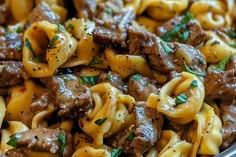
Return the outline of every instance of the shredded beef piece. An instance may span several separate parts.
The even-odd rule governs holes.
[[[111,71],[107,72],[109,73],[101,73],[98,78],[97,83],[107,82],[114,86],[115,87],[122,91],[127,91],[126,86],[123,81],[119,74],[115,73]]]
[[[95,15],[97,5],[96,0],[73,0],[73,3],[77,11],[77,14],[79,18],[85,18],[92,19]]]
[[[78,77],[72,74],[64,74],[66,75],[61,75],[44,78],[40,79],[48,88],[52,90],[53,93],[55,93],[56,100],[56,104],[59,106],[59,110],[58,115],[62,117],[70,118],[74,118],[77,119],[80,115],[80,113],[84,113],[93,107],[90,89],[84,85],[80,86],[80,82]]]
[[[186,71],[186,70],[183,63],[185,62],[186,64],[192,71],[203,74],[205,73],[206,65],[205,58],[201,53],[200,51],[189,45],[187,45],[175,42],[171,43],[172,42],[165,42],[160,39],[156,36],[145,30],[140,27],[134,25],[129,28],[128,32],[129,38],[128,42],[129,46],[129,53],[135,55],[145,55],[148,57],[150,66],[154,69],[158,71],[168,73],[172,71],[183,72],[181,71]],[[171,51],[167,53],[165,49],[167,47],[169,47]]]
[[[135,112],[136,118],[135,123],[128,128],[121,132],[117,133],[114,137],[112,145],[115,147],[121,148],[123,149],[125,153],[130,153],[134,154],[139,157],[140,156],[147,151],[150,147],[154,145],[157,140],[160,136],[162,128],[163,122],[163,116],[155,110],[151,108],[145,106],[145,102],[137,102],[135,108]],[[134,134],[133,138],[129,139],[130,134]]]
[[[16,85],[23,82],[24,80],[28,78],[28,76],[24,71],[22,67],[24,67],[23,66],[22,62],[18,61],[0,61],[0,87],[7,87],[11,86]]]
[[[0,60],[15,60],[19,61],[22,60],[22,50],[23,44],[22,39],[22,35],[21,35],[17,33],[5,33],[1,32],[0,35]]]
[[[71,134],[64,130],[60,129],[37,128],[36,128],[35,129],[31,129],[27,131],[22,132],[14,134],[13,136],[17,138],[17,148],[23,147],[27,147],[29,149],[39,151],[46,151],[54,154],[59,153],[61,144],[58,138],[59,134],[61,134],[66,137],[66,142],[62,155],[64,157],[69,157],[71,156],[73,152],[72,143],[72,138]]]
[[[228,148],[233,144],[236,139],[236,102],[235,100],[234,104],[229,104],[231,105],[226,104],[222,104],[220,105],[221,119],[223,124],[222,129],[223,138],[221,146],[221,150],[224,150]]]
[[[129,94],[135,98],[135,100],[140,101],[146,101],[151,93],[158,94],[158,90],[156,86],[156,82],[152,80],[151,81],[148,77],[144,77],[140,76],[137,80],[132,78],[132,75],[129,79],[128,84],[128,94]]]
[[[59,23],[59,16],[51,10],[51,9],[46,2],[42,2],[38,4],[33,10],[30,14],[28,18],[29,18],[29,22],[32,23],[39,21],[45,20],[50,22],[53,23]]]
[[[209,70],[207,74],[204,81],[205,93],[205,101],[210,102],[208,101],[212,101],[215,99],[231,102],[235,99],[236,95],[236,77],[234,77],[235,73],[235,71],[233,70],[223,71],[213,70]]]
[[[130,23],[134,18],[135,17],[133,12],[130,10],[127,11],[113,16],[112,17],[109,13],[107,16],[108,16],[107,19],[112,19],[108,22],[108,20],[107,21],[101,20],[99,25],[96,26],[93,32],[93,40],[97,43],[103,45],[112,46],[116,47],[121,46],[122,48],[126,48],[127,29]],[[101,24],[101,23],[105,23],[103,24]],[[103,13],[106,14],[108,13]],[[98,23],[98,19],[97,22]]]
[[[28,157],[22,153],[19,149],[11,149],[7,151],[6,151],[4,155],[0,155],[2,157]]]
[[[190,21],[186,23],[186,30],[184,30],[189,32],[189,35],[187,41],[186,40],[185,44],[195,46],[193,47],[200,45],[200,44],[205,42],[207,38],[205,31],[202,29],[200,24],[195,20],[190,20]],[[183,17],[182,16],[180,17],[176,17],[168,21],[162,25],[157,28],[157,35],[160,36],[164,35],[167,31],[168,32],[177,26],[180,22]],[[175,41],[180,42],[177,38],[176,38],[171,41]]]
[[[6,22],[7,11],[6,6],[5,4],[0,4],[0,24],[5,24]]]

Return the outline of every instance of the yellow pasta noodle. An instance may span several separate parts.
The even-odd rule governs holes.
[[[31,25],[24,34],[24,38],[25,44],[23,48],[23,63],[25,68],[32,77],[44,77],[52,75],[56,70],[59,67],[69,59],[73,54],[76,48],[77,44],[76,40],[67,32],[63,30],[59,30],[58,26],[54,24],[50,23],[46,21],[39,21],[41,22],[36,22]]]
[[[165,115],[171,120],[177,123],[184,124],[188,123],[189,122],[193,119],[200,109],[202,105],[205,94],[203,83],[194,75],[186,72],[182,72],[180,77],[176,77],[174,78],[162,87],[160,91],[160,101],[157,105],[157,110]],[[178,96],[182,97],[186,97],[185,98],[186,101],[179,104],[176,102],[178,98]],[[192,88],[190,84],[194,81],[197,82],[197,87]]]
[[[1,96],[0,98],[0,128],[1,128],[3,120],[5,116],[6,108],[4,100]]]

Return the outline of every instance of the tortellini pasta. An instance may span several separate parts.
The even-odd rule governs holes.
[[[176,123],[185,124],[189,122],[194,119],[195,115],[199,112],[202,106],[204,98],[205,93],[203,84],[199,79],[199,78],[192,74],[186,72],[182,72],[180,75],[176,77],[171,80],[160,89],[160,92],[159,97],[160,101],[157,104],[157,110],[167,116],[170,120],[175,122]],[[192,84],[194,83],[195,85]]]
[[[95,145],[99,145],[103,144],[103,138],[106,137],[110,136],[116,132],[122,129],[122,125],[124,125],[129,122],[128,119],[132,120],[130,113],[133,108],[134,98],[130,96],[126,96],[122,94],[119,90],[108,83],[101,83],[91,87],[92,96],[94,101],[95,105],[92,111],[90,111],[86,117],[82,118],[79,122],[81,129],[91,137],[93,138]]]
[[[1,96],[0,98],[0,128],[1,128],[3,120],[5,116],[6,108],[4,100]]]
[[[66,62],[68,58],[72,56],[76,49],[77,43],[75,39],[71,35],[71,34],[61,28],[62,26],[51,23],[47,21],[40,21],[32,24],[25,32],[24,37],[25,44],[23,48],[23,62],[24,66],[27,71],[31,76],[36,78],[49,76],[55,73],[56,69]]]

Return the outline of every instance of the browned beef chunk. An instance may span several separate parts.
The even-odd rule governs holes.
[[[93,32],[93,40],[97,43],[102,45],[111,46],[120,46],[124,48],[126,47],[127,29],[130,23],[134,18],[134,14],[133,12],[129,10],[130,11],[123,12],[113,16],[113,15],[110,14],[106,12],[104,13],[102,13],[106,15],[106,20],[101,19],[97,20],[97,28],[96,26]]]
[[[92,100],[91,96],[90,89],[84,85],[80,86],[80,81],[78,77],[72,74],[65,74],[63,75],[54,76],[50,77],[41,79],[41,80],[48,88],[52,90],[53,93],[55,93],[56,100],[56,104],[59,106],[59,110],[58,115],[62,117],[71,118],[78,118],[80,112],[84,113],[85,112],[89,109],[93,107],[92,104]]]
[[[113,140],[113,146],[116,147],[121,148],[126,152],[134,154],[137,156],[141,156],[144,153],[153,145],[154,145],[157,140],[160,136],[162,128],[163,122],[163,116],[160,114],[155,110],[145,106],[145,102],[138,102],[135,107],[135,111],[136,119],[134,124],[128,128],[121,132],[116,135]]]
[[[184,43],[188,45],[197,46],[202,43],[206,41],[206,34],[203,29],[202,29],[200,24],[195,20],[190,20],[190,21],[186,23],[186,29],[179,31],[180,34],[184,32],[185,31],[187,31],[189,34],[187,39]],[[181,20],[184,17],[180,16],[182,17],[177,17],[170,20],[165,23],[157,28],[157,35],[160,36],[161,36],[170,31],[179,25]],[[170,41],[172,41],[183,42],[177,37],[176,38],[172,38],[174,39]]]
[[[50,105],[54,105],[55,101],[55,95],[49,91],[45,90],[42,94],[43,95],[34,95],[35,99],[34,97],[35,100],[27,109],[22,112],[22,115],[20,121],[21,121],[28,126],[31,126],[33,117],[39,112],[44,111],[42,110],[47,110],[47,109]]]
[[[64,130],[60,129],[37,128],[36,128],[35,129],[31,129],[27,131],[18,133],[17,133],[13,136],[16,137],[17,141],[17,148],[23,147],[27,147],[29,149],[39,151],[44,151],[49,152],[54,154],[58,153],[59,155],[60,151],[60,147],[63,143],[60,142],[59,137],[60,135],[66,139],[65,147],[64,148],[62,154],[63,157],[69,157],[71,156],[73,152],[72,143],[72,138],[71,134]]]
[[[236,139],[236,102],[235,100],[234,104],[229,105],[227,104],[221,104],[220,108],[221,114],[221,119],[223,124],[222,131],[223,137],[223,141],[221,145],[221,149],[223,150],[228,148],[233,144]]]
[[[110,83],[112,85],[122,91],[126,91],[126,89],[127,91],[126,86],[123,81],[119,74],[115,73],[111,71],[107,72],[109,73],[101,73],[98,78],[97,83],[106,82]]]
[[[139,55],[147,55],[147,56],[150,61],[149,63],[153,69],[158,70],[156,71],[164,72],[168,73],[172,71],[183,72],[181,71],[186,71],[186,67],[184,66],[184,62],[186,63],[187,67],[188,67],[193,71],[197,73],[204,74],[205,72],[206,65],[205,58],[201,53],[200,51],[192,47],[192,46],[179,43],[175,42],[172,43],[163,41],[153,34],[137,26],[131,26],[128,31],[129,37],[128,43],[129,45],[129,52],[130,54]]]
[[[29,18],[29,22],[32,23],[39,21],[45,20],[50,22],[53,23],[59,23],[59,16],[53,12],[46,2],[42,2],[36,6],[30,14],[28,18]]]
[[[5,4],[0,4],[0,24],[5,24],[6,23],[6,19],[7,11]]]
[[[151,80],[147,77],[142,77],[141,75],[137,74],[130,77],[128,83],[128,93],[136,99],[134,100],[141,101],[146,101],[151,93],[158,94],[158,90],[156,86],[156,82],[152,80]]]
[[[235,99],[236,95],[236,82],[235,72],[234,70],[222,71],[214,70],[210,70],[207,74],[204,81],[205,93],[205,101],[209,102],[215,99],[219,99],[219,100],[231,102]]]
[[[0,87],[7,87],[15,85],[23,82],[24,79],[27,79],[28,75],[24,72],[23,67],[22,69],[23,65],[22,62],[18,61],[0,61]]]
[[[0,60],[22,60],[22,46],[23,48],[22,36],[20,34],[14,33],[0,33]]]
[[[4,155],[2,155],[0,154],[1,157],[27,157],[18,149],[11,149],[7,151],[7,153],[6,151]]]
[[[73,0],[73,3],[77,11],[77,14],[79,18],[85,18],[92,19],[95,15],[97,4],[96,5],[96,0]]]

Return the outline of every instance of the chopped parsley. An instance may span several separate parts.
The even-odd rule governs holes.
[[[177,105],[182,104],[186,102],[187,102],[188,97],[184,94],[181,94],[177,96],[175,100],[175,104]]]
[[[32,46],[28,38],[26,38],[25,41],[25,46],[30,49],[31,52],[33,56],[33,60],[36,62],[42,62],[42,59],[38,57],[37,56],[33,48],[32,47]]]
[[[140,74],[136,74],[132,76],[131,79],[135,81],[136,81],[143,75]]]
[[[16,136],[14,136],[6,143],[9,145],[15,148],[17,147],[17,143],[18,139]]]
[[[103,62],[103,60],[101,60],[98,58],[94,56],[90,62],[89,65],[102,64]]]
[[[212,46],[220,43],[220,42],[216,40],[214,41],[210,44]]]
[[[108,7],[105,9],[105,12],[110,15],[112,15],[112,9]]]
[[[60,142],[59,155],[62,156],[63,156],[63,152],[65,148],[66,144],[66,136],[62,133],[60,132],[58,135],[58,141]]]
[[[182,19],[179,24],[178,24],[171,30],[167,32],[160,37],[163,41],[173,41],[171,40],[178,38],[182,43],[186,42],[189,36],[189,32],[186,29],[186,23],[190,21],[193,17],[193,14],[188,12],[189,13],[186,13]],[[180,31],[185,31],[183,32]]]
[[[230,44],[229,46],[235,48],[236,48],[236,43],[232,43],[234,44]]]
[[[226,64],[228,63],[231,58],[231,54],[230,56],[228,56],[222,59],[216,66],[217,69],[224,71],[225,69]]]
[[[22,33],[23,32],[23,28],[20,26],[18,26],[16,30],[17,33]]]
[[[95,85],[97,81],[98,77],[99,76],[82,76],[83,81],[84,81],[92,85]]]
[[[133,141],[134,137],[135,139],[135,135],[132,131],[126,139],[128,141]]]
[[[67,31],[74,29],[74,26],[71,24],[69,24],[66,28]]]
[[[53,48],[53,46],[55,42],[55,41],[60,37],[56,34],[52,39],[49,44],[48,47],[49,49]]]
[[[191,84],[190,83],[190,87],[198,87],[198,83],[197,80],[193,80]]]
[[[232,28],[230,26],[227,30],[228,34],[231,38],[236,38],[236,34]]]
[[[207,74],[203,73],[200,73],[192,71],[185,62],[183,64],[186,71],[192,74],[199,76],[203,76],[203,77]]]
[[[114,148],[116,149],[112,149],[111,153],[111,157],[120,157],[118,156],[122,153],[122,149],[120,148]]]
[[[166,54],[170,54],[173,50],[168,46],[166,42],[161,42],[161,44]]]
[[[107,117],[104,117],[106,118],[98,119],[96,120],[95,123],[100,126],[101,125],[107,120]]]
[[[63,30],[64,32],[64,28],[61,24],[57,23],[57,26],[58,30],[62,32]]]

